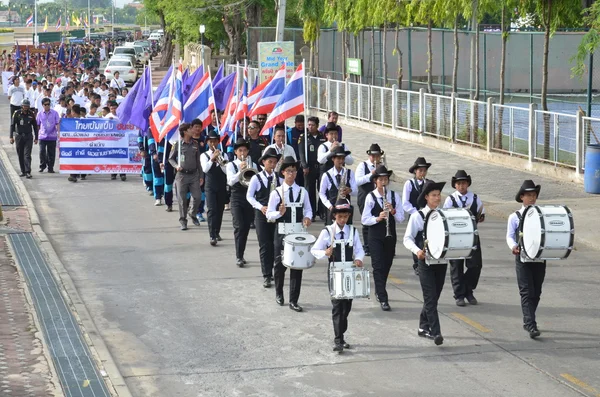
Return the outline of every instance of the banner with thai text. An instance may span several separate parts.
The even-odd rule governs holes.
[[[62,174],[141,174],[142,160],[138,146],[139,129],[131,125],[120,123],[118,119],[61,119],[59,139],[59,169]]]

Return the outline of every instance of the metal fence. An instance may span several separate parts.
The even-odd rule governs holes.
[[[588,144],[600,144],[600,119],[584,117],[581,112],[570,114],[536,110],[536,104],[530,104],[526,107],[495,104],[491,97],[485,102],[450,96],[428,94],[422,88],[419,92],[374,86],[337,80],[306,76],[307,106],[311,109],[325,112],[334,111],[347,118],[373,123],[396,130],[400,129],[441,139],[456,143],[479,147],[490,152],[497,152],[528,158],[530,162],[539,161],[574,169],[580,174],[585,166],[585,151]],[[249,75],[256,75],[257,70],[249,67]],[[236,65],[228,66],[228,72],[235,71]]]

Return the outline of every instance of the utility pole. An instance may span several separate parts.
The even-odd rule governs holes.
[[[472,11],[473,13],[471,21],[470,32],[471,36],[470,51],[470,63],[469,86],[469,97],[472,99],[475,80],[475,74],[477,73],[476,66],[476,56],[479,56],[476,53],[476,29],[478,28],[477,24],[478,6],[478,0],[472,0]]]
[[[88,40],[90,40],[91,34],[91,25],[92,21],[91,12],[90,0],[88,0],[88,16],[87,20],[88,34]]]
[[[112,15],[111,32],[113,42],[115,40],[114,33],[114,7],[115,1],[113,0],[111,1],[112,5]]]
[[[286,10],[286,0],[278,0],[277,16],[276,35],[276,41],[284,41],[285,18]]]
[[[38,1],[36,0],[34,0],[34,37],[33,39],[34,43],[34,48],[37,48],[38,44],[38,30],[37,28],[38,24],[38,20],[37,9],[38,11],[37,5]]]

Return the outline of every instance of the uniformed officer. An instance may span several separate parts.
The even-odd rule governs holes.
[[[31,179],[31,154],[33,144],[38,144],[38,126],[34,115],[30,108],[30,101],[26,99],[22,101],[22,109],[16,110],[12,116],[12,121],[10,131],[10,144],[15,143],[15,132],[16,134],[16,149],[18,156],[21,173],[20,176]]]
[[[350,155],[350,151],[345,151],[340,145],[332,150],[331,158],[333,159],[334,166],[322,176],[319,192],[320,200],[327,210],[327,214],[325,218],[325,225],[332,225],[333,218],[331,212],[338,198],[343,198],[351,202],[351,194],[357,191],[356,183],[353,172],[349,169],[344,167],[345,158]],[[352,224],[352,217],[351,216],[347,224]],[[352,215],[354,209],[352,208]]]
[[[455,302],[457,306],[465,306],[465,298],[472,305],[478,304],[477,300],[474,296],[473,292],[477,287],[481,272],[482,266],[482,254],[479,236],[477,236],[476,249],[472,252],[472,256],[468,259],[454,260],[449,260],[452,285],[453,286]],[[485,210],[481,201],[477,195],[467,190],[471,185],[471,176],[467,174],[465,170],[458,170],[451,180],[451,186],[457,190],[445,199],[443,208],[468,208],[474,217],[476,223],[483,222],[485,218]]]
[[[270,193],[277,187],[281,185],[279,176],[274,173],[274,169],[281,156],[273,149],[268,149],[260,159],[263,166],[263,170],[251,178],[246,197],[247,201],[251,204],[254,209],[254,220],[256,228],[257,239],[259,244],[259,251],[264,288],[270,288],[273,278],[274,250],[274,237],[277,223],[267,220],[266,215],[269,198]]]
[[[382,165],[377,167],[375,173],[371,176],[371,180],[375,185],[375,189],[367,195],[361,221],[364,227],[369,227],[369,246],[371,250],[371,258],[376,297],[383,311],[390,311],[386,287],[387,281],[392,264],[397,240],[396,225],[404,220],[404,213],[401,208],[400,197],[396,192],[389,190],[389,179],[393,172]]]
[[[375,172],[376,167],[381,164],[381,158],[384,152],[378,144],[375,143],[370,145],[370,146],[366,153],[369,157],[369,159],[359,164],[356,169],[355,174],[356,185],[358,189],[357,196],[357,202],[361,214],[363,213],[366,196],[375,188],[371,181],[371,177]],[[364,227],[362,230],[364,244],[363,245],[366,256],[370,256],[370,250],[368,244],[368,227]]]
[[[331,212],[334,219],[334,224],[325,228],[320,234],[317,240],[311,249],[311,252],[316,259],[327,257],[329,261],[329,270],[333,268],[347,268],[352,266],[363,267],[364,251],[359,236],[354,227],[346,224],[352,215],[352,210],[349,202],[345,199],[341,199],[336,202],[334,207]],[[344,335],[348,327],[348,318],[352,305],[352,299],[332,299],[332,319],[334,331],[334,351],[340,353],[345,349],[349,349],[350,345],[346,342]],[[331,273],[328,271],[328,276],[331,277]],[[327,285],[331,285],[329,281]]]
[[[317,150],[321,144],[325,143],[326,139],[318,130],[319,120],[317,117],[309,117],[307,123],[307,132],[301,135],[298,142],[299,148],[299,155],[304,176],[304,186],[307,190],[310,198],[311,206],[324,218],[324,212],[317,196],[319,188],[319,170],[320,164],[317,158]],[[307,136],[309,142],[305,142]]]
[[[194,200],[192,203],[192,212],[196,213],[201,194],[200,185],[200,181],[203,176],[200,160],[200,150],[196,142],[192,141],[191,127],[189,123],[184,123],[179,126],[180,139],[173,147],[169,157],[169,162],[177,172],[175,179],[176,190],[178,199],[181,230],[187,230],[187,218],[189,203],[186,193],[190,192]],[[196,226],[200,225],[199,221],[193,216],[192,221]]]
[[[414,213],[410,217],[403,241],[405,247],[418,257],[419,277],[423,295],[423,307],[420,316],[418,336],[433,339],[436,345],[441,345],[444,339],[441,334],[441,330],[437,306],[444,284],[447,267],[447,263],[426,263],[426,247],[424,243],[423,231],[427,215],[438,207],[441,202],[441,195],[445,182],[437,183],[427,180],[416,202],[421,209]]]
[[[253,162],[259,166],[259,170],[262,170],[262,165],[259,160],[260,160],[263,153],[268,145],[268,143],[265,138],[259,135],[261,126],[258,121],[250,121],[247,126],[248,134],[248,139],[250,146],[249,154]]]
[[[275,260],[274,275],[276,291],[276,303],[282,306],[284,304],[283,291],[286,268],[282,263],[283,247],[283,240],[286,234],[302,232],[311,225],[312,211],[307,191],[295,183],[295,178],[299,168],[299,164],[292,156],[284,158],[280,171],[284,179],[283,184],[270,194],[266,215],[268,220],[274,220],[278,223],[274,240]],[[289,305],[290,309],[300,313],[303,309],[298,304],[302,279],[302,270],[290,269],[290,280]]]
[[[207,211],[207,219],[211,246],[216,246],[218,241],[222,241],[220,234],[224,209],[227,198],[227,192],[226,188],[227,184],[226,168],[225,163],[221,160],[225,158],[225,154],[218,150],[218,146],[220,141],[220,135],[214,130],[208,132],[207,138],[209,147],[207,151],[202,154],[201,159],[202,168],[205,175],[205,191]]]
[[[248,190],[247,184],[246,187],[240,183],[240,178],[243,172],[248,169],[248,152],[251,144],[246,140],[240,137],[234,145],[235,160],[227,164],[227,182],[231,189],[231,211],[234,230],[234,234],[236,254],[236,265],[241,268],[246,262],[244,255],[248,236],[250,229],[250,225],[254,218],[254,213],[251,205],[246,198]],[[252,162],[250,167],[256,169],[256,165]]]

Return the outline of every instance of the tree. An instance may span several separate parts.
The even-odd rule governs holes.
[[[575,66],[571,69],[574,76],[581,78],[586,70],[585,62],[591,53],[592,55],[600,45],[600,2],[594,2],[582,12],[584,25],[588,27],[588,30],[582,39],[578,47],[577,52],[570,60],[571,62],[575,62]]]
[[[299,0],[297,7],[298,16],[303,20],[303,33],[304,41],[310,44],[310,51],[309,70],[316,75],[318,72],[318,55],[315,57],[315,50],[320,34],[320,29],[323,22],[323,16],[325,8],[325,4],[323,0]]]

